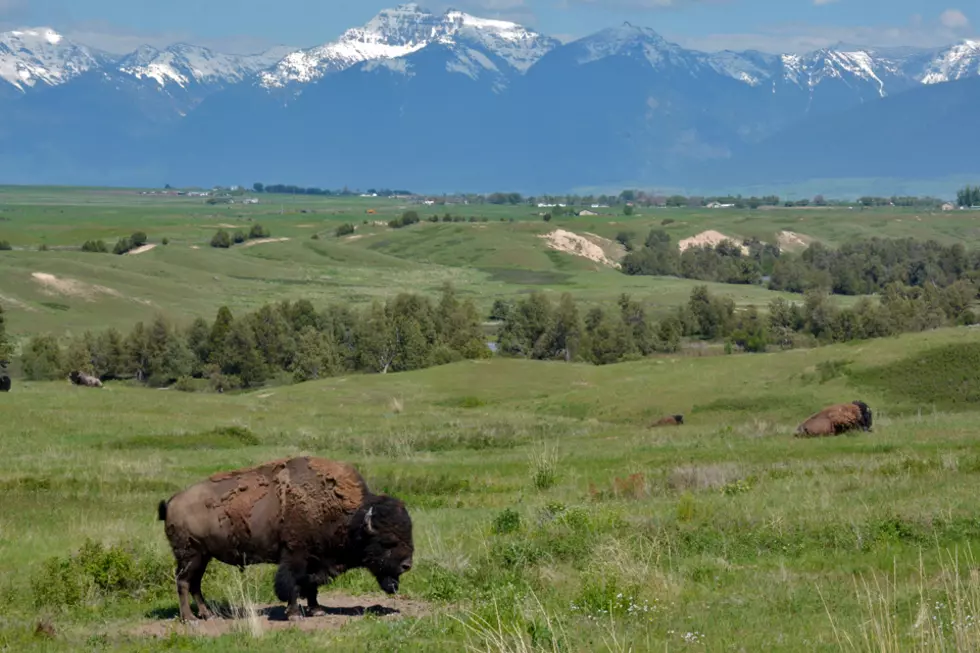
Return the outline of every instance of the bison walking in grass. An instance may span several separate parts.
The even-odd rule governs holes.
[[[414,550],[411,519],[403,502],[390,496],[372,494],[360,474],[347,464],[316,457],[297,457],[214,475],[159,503],[158,512],[177,563],[176,581],[181,621],[193,620],[189,596],[195,600],[202,620],[212,616],[201,593],[201,581],[211,559],[244,569],[246,565],[269,563],[278,565],[274,586],[276,596],[287,603],[286,613],[289,620],[301,617],[297,599],[305,598],[312,616],[325,613],[317,601],[317,589],[349,569],[365,568],[373,574],[384,593],[393,594],[398,590],[400,576],[411,569]]]
[[[862,401],[853,401],[855,402],[830,406],[813,415],[798,427],[795,433],[796,437],[814,437],[839,435],[845,432],[858,429],[867,432],[872,431],[872,413],[869,407]]]
[[[6,374],[0,373],[0,392],[9,392],[11,389],[11,378]]]
[[[79,371],[73,371],[69,373],[69,379],[72,384],[80,386],[98,388],[102,388],[103,384],[98,378]]]
[[[676,426],[683,425],[684,416],[679,414],[663,417],[652,425],[652,427]]]

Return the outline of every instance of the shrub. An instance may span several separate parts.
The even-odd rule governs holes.
[[[259,224],[255,222],[252,226],[249,232],[248,237],[250,239],[254,239],[267,238],[271,236],[271,232]]]
[[[13,249],[12,246],[9,241],[4,240],[0,240],[0,251],[9,251]]]
[[[161,242],[163,246],[167,246],[169,243],[169,239],[166,237],[164,237]]]
[[[335,231],[335,237],[342,237],[351,234],[355,233],[355,226],[350,223],[346,223],[337,227]]]
[[[493,523],[493,532],[497,534],[504,534],[518,531],[521,527],[521,517],[519,513],[511,508],[507,508],[495,517]]]
[[[320,238],[319,234],[315,233],[311,235],[311,239],[314,240],[319,240]]]
[[[38,248],[38,251],[46,252],[50,249],[46,243],[42,243]]]
[[[546,213],[543,217],[543,221],[546,222],[550,222],[552,219],[552,214],[550,213]]]
[[[89,240],[84,243],[81,248],[82,252],[103,253],[107,253],[108,249],[103,240]]]
[[[148,239],[146,234],[142,231],[138,231],[133,234],[130,238],[130,242],[133,248],[141,247],[147,244]]]
[[[429,223],[435,223],[439,222],[439,216],[437,215],[433,215],[428,218]]]
[[[233,240],[235,244],[239,244],[243,243],[247,240],[246,236],[244,232],[240,230],[236,230],[233,236]]]
[[[117,255],[122,255],[133,249],[130,239],[126,237],[119,239],[113,249],[113,253]]]
[[[214,248],[229,248],[231,245],[231,238],[227,231],[220,229],[213,237],[210,242],[210,246]]]
[[[139,545],[114,545],[106,547],[100,543],[87,540],[78,552],[65,558],[56,557],[48,559],[30,580],[34,607],[76,607],[121,599],[143,600],[171,595],[173,580],[172,564],[165,558],[156,556]]]

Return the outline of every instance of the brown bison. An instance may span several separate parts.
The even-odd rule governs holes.
[[[69,375],[69,379],[72,384],[81,386],[97,388],[103,388],[103,384],[98,378],[79,371],[72,371]]]
[[[869,433],[872,429],[872,413],[869,407],[862,401],[855,401],[851,403],[834,405],[826,408],[812,416],[800,425],[795,432],[796,437],[834,436],[857,428]]]
[[[673,426],[683,425],[683,421],[684,419],[683,415],[674,415],[668,416],[662,418],[653,424],[652,427]]]
[[[11,389],[11,378],[6,374],[0,374],[0,392],[9,392]]]
[[[289,620],[301,617],[297,599],[305,597],[311,615],[325,614],[317,599],[317,589],[349,569],[366,568],[373,574],[382,590],[389,594],[397,593],[400,576],[411,569],[414,550],[411,519],[403,502],[390,496],[372,494],[361,475],[348,464],[310,456],[273,461],[249,468],[214,475],[159,503],[158,512],[177,563],[176,581],[181,621],[193,620],[189,600],[192,595],[202,620],[212,616],[201,593],[201,581],[211,559],[244,569],[246,565],[269,563],[278,565],[274,583],[276,596],[287,603],[286,613]]]

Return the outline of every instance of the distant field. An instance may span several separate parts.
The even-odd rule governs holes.
[[[973,223],[961,215],[918,219],[906,212],[653,210],[628,218],[611,209],[606,216],[556,218],[545,224],[537,207],[478,205],[416,207],[386,199],[261,195],[259,205],[207,206],[202,199],[138,195],[135,191],[76,189],[0,188],[0,240],[9,240],[15,251],[0,253],[0,300],[10,312],[11,331],[20,338],[39,331],[62,333],[113,325],[127,330],[137,320],[149,320],[157,310],[183,321],[200,315],[211,317],[222,303],[237,311],[250,310],[270,301],[306,298],[318,305],[333,301],[362,303],[403,291],[433,293],[448,280],[463,294],[472,296],[483,311],[497,298],[515,298],[535,290],[556,296],[568,291],[584,304],[612,304],[623,291],[643,300],[655,315],[686,301],[696,282],[672,278],[626,277],[607,265],[549,248],[541,236],[557,229],[606,238],[609,257],[617,258],[613,239],[620,230],[635,231],[639,239],[667,218],[675,221],[665,227],[676,240],[713,228],[734,236],[774,239],[780,229],[809,220],[814,228],[804,233],[833,242],[877,232],[900,236],[928,229],[939,238],[975,240]],[[287,240],[217,251],[207,245],[218,228],[247,230],[259,222],[277,239]],[[138,229],[146,232],[155,249],[135,256],[85,253],[77,250],[87,240],[103,239],[109,247]],[[732,297],[739,305],[765,305],[776,295],[762,288],[710,284],[712,292]],[[465,218],[466,222],[422,224],[391,230],[386,223],[411,208],[424,218],[447,213]],[[352,237],[335,238],[336,227],[349,221],[358,229]],[[46,283],[35,275],[54,275]]]

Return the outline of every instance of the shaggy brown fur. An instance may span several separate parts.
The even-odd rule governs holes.
[[[856,401],[851,403],[830,406],[813,415],[798,427],[796,431],[796,437],[814,437],[839,435],[845,432],[857,429],[870,433],[872,425],[872,414],[870,409],[863,401]]]
[[[679,425],[683,425],[683,415],[674,415],[670,416],[666,416],[654,423],[651,427],[674,426]]]
[[[324,614],[317,602],[317,588],[351,568],[365,567],[374,574],[381,588],[389,594],[397,592],[400,575],[411,568],[413,548],[411,520],[402,502],[389,496],[371,494],[360,474],[350,465],[320,458],[302,457],[276,460],[253,467],[217,474],[180,492],[158,506],[158,518],[165,522],[165,531],[177,562],[177,586],[181,620],[193,620],[189,599],[192,595],[202,619],[212,617],[201,593],[201,580],[212,558],[240,568],[253,564],[270,563],[279,565],[275,581],[276,595],[287,604],[289,618],[299,617],[298,597],[304,597],[312,614]]]
[[[69,380],[75,385],[97,388],[102,388],[103,386],[102,382],[97,378],[83,372],[73,371],[69,375]]]

